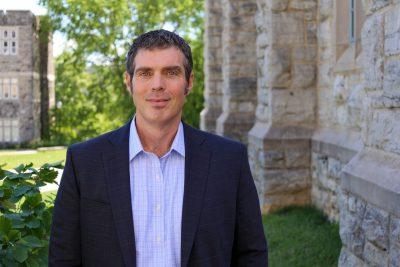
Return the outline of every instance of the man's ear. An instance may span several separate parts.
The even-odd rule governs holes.
[[[185,95],[188,95],[192,89],[193,88],[194,80],[194,72],[192,71],[190,75],[188,83],[186,88],[185,89]]]
[[[132,81],[131,75],[127,72],[125,72],[125,82],[126,88],[130,94],[134,93],[131,91],[133,90]]]

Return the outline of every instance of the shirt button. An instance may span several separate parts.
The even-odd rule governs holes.
[[[160,176],[158,175],[156,175],[156,181],[160,181]]]
[[[156,210],[158,213],[161,209],[161,205],[159,204],[157,205],[156,206]]]
[[[161,240],[161,237],[159,236],[157,236],[156,240],[157,244],[160,244]]]

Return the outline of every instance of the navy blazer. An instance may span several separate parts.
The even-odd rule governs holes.
[[[185,175],[181,243],[181,266],[257,266],[264,267],[268,265],[267,246],[262,224],[258,197],[249,167],[246,147],[238,142],[197,130],[184,123],[185,152]],[[128,151],[130,122],[121,128],[85,142],[73,145],[68,149],[65,167],[55,202],[49,249],[49,266],[136,266],[134,230],[132,217]]]

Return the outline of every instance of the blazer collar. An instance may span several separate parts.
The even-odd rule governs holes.
[[[109,141],[113,145],[113,149],[103,154],[103,160],[111,206],[118,236],[124,260],[127,266],[136,266],[136,253],[132,215],[131,197],[129,175],[129,143],[130,121],[126,124],[109,135]],[[207,182],[211,152],[205,144],[206,139],[205,134],[200,131],[193,128],[183,122],[185,146],[185,173],[184,192],[182,216],[181,237],[181,266],[187,266],[199,220],[205,191]]]

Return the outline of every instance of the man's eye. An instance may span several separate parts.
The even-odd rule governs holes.
[[[151,75],[151,73],[149,72],[140,72],[139,71],[138,76],[143,77],[147,77]]]
[[[179,71],[175,70],[171,70],[167,72],[168,75],[173,76],[177,76],[179,73]]]

